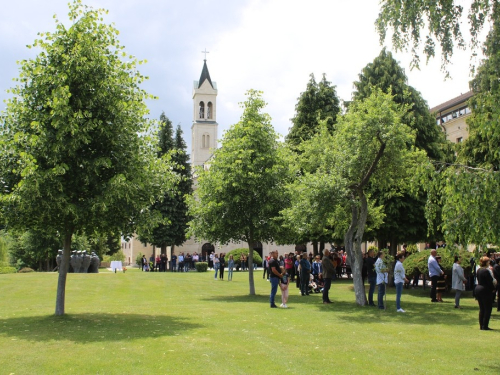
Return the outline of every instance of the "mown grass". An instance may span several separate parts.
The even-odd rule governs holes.
[[[355,306],[351,282],[347,280],[333,283],[331,293],[332,305],[323,305],[319,294],[302,298],[293,284],[290,290],[289,309],[270,309],[268,303],[269,283],[256,274],[256,296],[248,296],[248,274],[235,272],[233,281],[214,281],[212,273],[144,273],[133,269],[125,273],[69,274],[66,295],[66,317],[54,317],[57,273],[41,273],[0,275],[0,374],[345,374],[499,374],[500,368],[497,346],[500,336],[500,320],[495,308],[490,325],[497,331],[480,331],[477,323],[478,307],[469,294],[462,300],[463,310],[454,309],[453,294],[445,296],[446,303],[431,304],[426,290],[404,290],[402,302],[406,314],[395,313],[394,289],[388,288],[388,311]]]

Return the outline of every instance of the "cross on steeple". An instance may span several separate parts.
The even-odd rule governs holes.
[[[206,47],[204,51],[200,51],[205,54],[204,62],[205,60],[206,62],[206,54],[210,52],[208,51],[206,51]]]

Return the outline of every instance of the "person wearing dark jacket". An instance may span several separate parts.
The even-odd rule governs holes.
[[[475,290],[475,296],[479,304],[479,318],[480,330],[492,330],[489,326],[489,322],[491,314],[493,301],[493,293],[495,289],[493,275],[489,268],[489,263],[490,259],[487,257],[482,257],[480,260],[480,264],[481,268],[476,272],[477,280],[477,284]]]
[[[496,263],[493,268],[493,273],[495,278],[497,282],[497,291],[496,289],[497,295],[497,311],[500,311],[500,258],[496,258]]]
[[[373,299],[373,296],[376,284],[377,279],[377,275],[374,267],[375,265],[375,259],[373,256],[373,251],[371,248],[368,252],[368,255],[365,261],[367,272],[368,281],[370,286],[369,289],[368,298],[368,302],[369,306],[375,306]]]
[[[329,298],[329,290],[331,286],[332,277],[334,276],[336,271],[332,261],[329,257],[330,252],[327,248],[323,252],[323,257],[321,263],[322,273],[322,277],[324,281],[323,294],[323,304],[327,304],[332,303]]]

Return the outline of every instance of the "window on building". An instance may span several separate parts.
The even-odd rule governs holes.
[[[212,119],[213,113],[213,107],[211,102],[208,102],[207,107],[207,119]]]
[[[204,119],[205,117],[205,105],[203,101],[202,100],[199,104],[199,117],[200,119]]]
[[[456,143],[461,143],[463,141],[463,137],[459,137],[458,139],[457,137]]]

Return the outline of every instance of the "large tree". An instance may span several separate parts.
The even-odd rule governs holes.
[[[311,138],[319,131],[319,124],[321,120],[325,120],[329,129],[333,130],[337,117],[340,112],[340,101],[336,93],[335,87],[327,79],[324,73],[321,81],[317,83],[313,74],[311,74],[305,91],[300,94],[295,108],[296,114],[291,120],[293,124],[285,140],[293,150],[297,150],[297,146],[302,142]]]
[[[380,222],[381,217],[380,208],[373,205],[369,198],[374,189],[390,193],[400,182],[408,180],[417,161],[425,161],[424,153],[413,150],[414,134],[408,126],[402,123],[402,119],[408,108],[395,103],[391,95],[383,93],[380,89],[374,89],[368,98],[352,101],[347,113],[339,119],[334,133],[330,135],[324,126],[323,131],[304,145],[303,157],[318,163],[316,171],[302,175],[288,188],[292,190],[291,208],[306,202],[316,209],[302,217],[289,208],[283,211],[284,216],[290,216],[300,228],[305,227],[311,222],[321,228],[327,225],[344,225],[344,241],[352,266],[356,301],[360,306],[367,303],[361,275],[362,263],[361,247],[368,217],[369,209],[373,214],[374,222]],[[317,148],[316,143],[322,143],[321,152]]]
[[[450,0],[423,1],[381,0],[381,10],[377,19],[376,24],[382,44],[386,38],[388,29],[392,32],[391,37],[393,45],[396,51],[405,50],[410,46],[413,57],[411,66],[419,68],[419,46],[424,45],[422,51],[427,60],[435,55],[436,43],[438,43],[442,56],[442,69],[446,72],[446,67],[450,62],[455,46],[462,50],[467,46],[462,33],[462,18],[464,9],[462,2]],[[496,20],[500,16],[498,0],[471,0],[468,12],[469,31],[471,36],[469,44],[474,57],[480,44],[480,35],[485,23]]]
[[[500,221],[497,214],[500,209],[500,197],[498,188],[500,181],[500,112],[498,104],[500,100],[500,86],[498,78],[500,74],[500,19],[496,18],[488,35],[483,51],[486,58],[478,68],[477,74],[470,84],[474,94],[469,103],[472,113],[467,120],[470,136],[458,150],[457,163],[450,166],[441,173],[433,176],[436,185],[445,191],[441,196],[443,207],[443,229],[448,242],[455,242],[465,245],[472,243],[480,245],[495,244],[500,245]],[[434,216],[431,210],[428,215]]]
[[[356,100],[361,100],[370,96],[374,89],[380,89],[385,92],[391,92],[395,103],[408,106],[408,111],[403,115],[401,122],[414,130],[416,134],[415,143],[416,147],[425,151],[432,160],[443,160],[446,148],[446,142],[444,134],[436,124],[435,118],[429,111],[427,103],[416,89],[408,85],[408,80],[404,70],[393,57],[391,53],[384,48],[376,58],[363,69],[359,76],[359,80],[354,82],[355,90],[352,97]],[[383,206],[385,215],[384,223],[373,233],[379,241],[379,246],[385,247],[387,242],[391,242],[391,250],[394,256],[398,242],[417,242],[427,240],[428,229],[425,214],[426,197],[424,189],[414,189],[410,192],[408,186],[399,186],[389,195],[383,192],[375,191],[372,197],[378,204]]]
[[[18,85],[10,91],[13,95],[2,118],[0,161],[0,174],[4,188],[1,193],[1,212],[9,228],[43,230],[58,233],[64,244],[64,253],[59,273],[55,315],[64,315],[65,288],[73,233],[131,233],[141,211],[146,206],[167,188],[170,174],[169,169],[155,157],[155,148],[147,137],[149,121],[145,118],[148,112],[144,100],[151,97],[139,87],[145,78],[135,69],[139,61],[127,55],[117,39],[118,32],[114,27],[103,22],[104,10],[89,8],[76,1],[69,5],[69,28],[56,19],[56,32],[42,33],[31,47],[42,49],[35,59],[21,61]]]
[[[231,127],[224,135],[220,148],[216,150],[209,162],[209,169],[197,169],[197,187],[193,197],[190,201],[190,212],[192,219],[190,225],[192,234],[199,239],[222,243],[243,241],[248,243],[250,265],[253,261],[253,249],[256,243],[272,241],[276,232],[276,226],[273,220],[285,206],[283,188],[286,181],[287,168],[280,154],[286,150],[278,142],[278,137],[271,124],[269,115],[260,111],[266,106],[260,92],[250,89],[247,94],[247,99],[243,104],[243,114],[239,122]],[[255,292],[252,266],[249,270],[249,282],[250,294],[254,296]]]
[[[295,108],[296,114],[291,120],[293,124],[286,138],[286,143],[290,149],[300,154],[301,147],[301,143],[310,139],[320,131],[320,124],[325,124],[330,132],[333,132],[337,118],[341,111],[340,106],[340,101],[336,93],[335,87],[327,79],[324,73],[322,79],[318,84],[315,79],[314,74],[311,74],[305,91],[300,94]],[[298,228],[292,226],[286,231],[279,233],[279,240],[284,243],[303,243],[312,242],[314,254],[318,253],[318,243],[333,242],[336,238],[334,233],[336,229],[322,230],[309,226],[309,231],[302,230],[293,230]],[[298,167],[303,170],[308,168],[311,164],[300,164],[299,161]]]
[[[157,215],[162,221],[152,228],[146,221],[145,225],[139,225],[138,234],[139,240],[150,243],[161,248],[161,253],[165,255],[167,246],[171,246],[172,250],[175,246],[179,246],[186,242],[189,217],[186,197],[192,194],[192,186],[191,167],[189,163],[189,156],[187,153],[187,147],[182,137],[182,131],[179,124],[174,137],[172,123],[164,113],[160,117],[160,125],[158,133],[159,145],[158,157],[162,157],[167,156],[171,158],[173,165],[172,170],[178,177],[174,186],[152,205],[149,210],[151,215]]]

